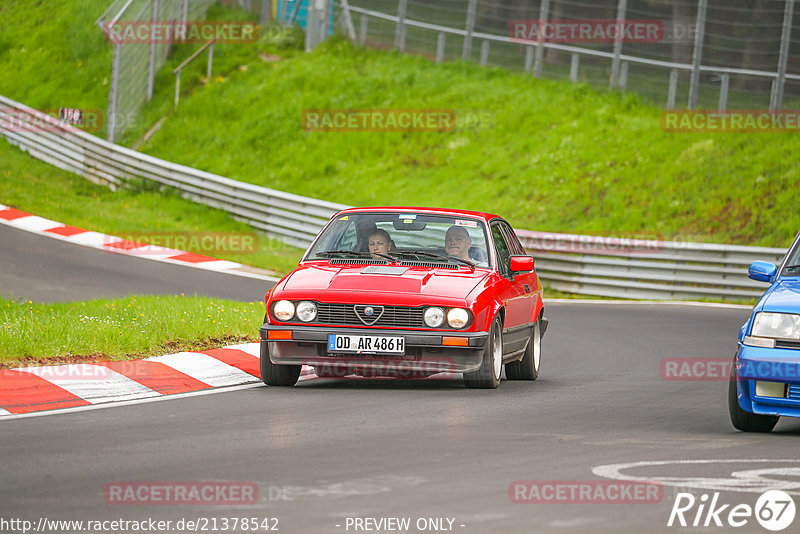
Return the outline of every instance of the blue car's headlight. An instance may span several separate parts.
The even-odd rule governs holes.
[[[787,339],[800,340],[800,315],[792,314],[768,312],[760,312],[755,315],[751,336],[745,339],[746,344],[750,345],[765,346],[774,346],[774,339]],[[767,338],[762,340],[753,338]]]

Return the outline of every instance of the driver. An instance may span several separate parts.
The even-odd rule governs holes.
[[[380,258],[379,254],[388,255],[394,247],[394,244],[388,232],[382,229],[377,229],[369,234],[368,241],[369,252],[371,253],[373,258]]]
[[[472,244],[472,242],[468,232],[464,227],[455,225],[447,229],[445,240],[445,252],[449,255],[457,257],[468,261],[472,261],[469,255],[469,250]]]

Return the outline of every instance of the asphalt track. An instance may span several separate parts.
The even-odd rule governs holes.
[[[780,463],[798,457],[799,421],[782,420],[771,435],[742,434],[733,430],[727,418],[726,381],[672,381],[662,378],[659,365],[664,358],[731,358],[738,328],[749,313],[744,309],[613,303],[551,303],[545,308],[551,324],[544,339],[541,378],[533,383],[504,381],[498,390],[466,390],[459,379],[397,380],[308,380],[293,388],[252,387],[156,402],[0,421],[0,518],[99,520],[278,518],[279,533],[366,532],[346,527],[348,517],[410,517],[413,533],[419,518],[454,518],[452,531],[464,533],[679,531],[666,525],[678,492],[714,493],[701,487],[712,478],[736,481],[735,472],[773,469],[768,478],[798,483],[800,462]],[[186,268],[158,264],[130,266],[137,259],[119,258],[58,242],[43,243],[0,226],[3,251],[1,287],[27,297],[23,289],[38,287],[36,276],[48,276],[42,287],[55,287],[68,280],[81,289],[79,297],[106,296],[105,291],[138,291],[153,276],[152,292],[171,292],[170,281],[180,282],[183,293],[194,281],[187,276],[170,277],[169,270]],[[509,497],[509,485],[518,480],[573,482],[606,480],[592,471],[607,464],[690,460],[747,460],[733,463],[674,464],[638,467],[627,472],[644,477],[681,477],[677,484],[664,486],[661,501],[654,504],[514,504]],[[259,502],[248,505],[115,505],[104,500],[105,485],[132,481],[246,481],[259,485]],[[263,285],[263,281],[235,280],[213,284],[214,293],[241,299],[242,284]],[[755,505],[759,492],[721,490],[721,503]],[[765,531],[753,519],[741,532]],[[728,531],[714,526],[684,530],[709,532]],[[66,289],[57,298],[70,298]]]

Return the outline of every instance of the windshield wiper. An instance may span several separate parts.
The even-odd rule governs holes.
[[[791,271],[800,270],[800,264],[794,264],[796,265],[787,266],[786,269],[787,271]]]
[[[374,255],[382,257],[394,262],[396,262],[396,258],[386,254],[378,253],[372,253],[359,251],[347,250],[330,250],[326,251],[317,252],[315,256],[347,256],[368,257],[370,258]]]
[[[416,250],[411,250],[407,251],[399,251],[395,253],[399,255],[406,254],[412,254],[418,257],[421,256],[448,262],[452,261],[456,261],[468,266],[474,269],[475,265],[473,262],[454,256],[446,256],[429,252]]]

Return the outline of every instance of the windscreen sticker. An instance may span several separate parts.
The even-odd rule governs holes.
[[[454,224],[460,226],[473,228],[477,228],[477,221],[465,220],[455,220]]]
[[[399,214],[398,218],[401,219],[412,219],[410,220],[416,219],[417,215],[415,214]]]
[[[343,221],[344,221],[348,220],[348,216],[343,216],[338,219],[338,220]]]

